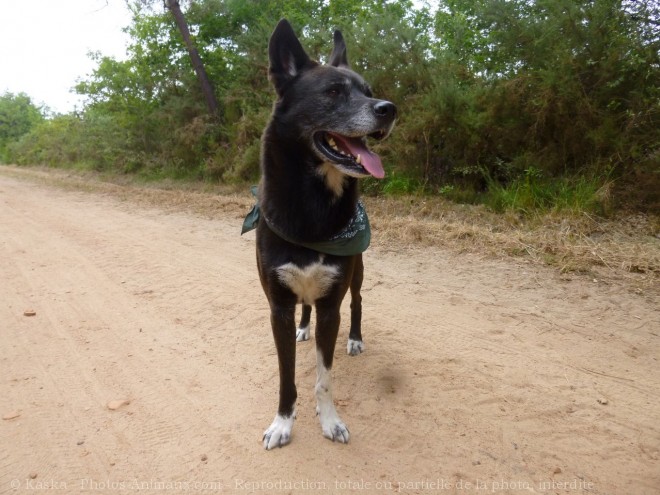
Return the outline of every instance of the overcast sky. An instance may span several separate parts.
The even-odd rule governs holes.
[[[81,107],[81,98],[70,92],[77,80],[91,73],[95,65],[86,54],[90,51],[99,51],[105,55],[121,59],[125,58],[125,48],[129,38],[121,29],[130,24],[131,15],[124,0],[0,0],[0,10],[3,21],[0,30],[0,94],[25,92],[38,105],[44,104],[54,111],[64,113],[72,111],[75,105]]]

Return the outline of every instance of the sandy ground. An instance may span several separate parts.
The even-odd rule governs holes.
[[[323,439],[314,409],[315,353],[313,340],[297,347],[298,416],[290,446],[267,453],[261,445],[261,434],[274,417],[277,399],[277,366],[266,301],[258,282],[254,258],[254,233],[239,237],[240,217],[231,213],[212,220],[198,215],[144,207],[103,194],[64,190],[0,173],[0,415],[0,493],[232,493],[519,493],[660,494],[660,315],[657,297],[636,294],[623,284],[584,277],[562,277],[555,271],[518,260],[495,260],[429,248],[394,250],[377,237],[365,257],[364,318],[365,353],[356,358],[345,355],[349,304],[345,303],[333,374],[336,405],[352,434],[348,446]]]

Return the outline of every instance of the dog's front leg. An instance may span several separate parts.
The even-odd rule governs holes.
[[[317,354],[317,379],[315,389],[317,401],[317,410],[324,437],[346,444],[349,440],[349,430],[339,416],[333,402],[331,376],[331,371],[335,346],[339,328],[340,320],[339,303],[327,306],[317,303],[317,319],[316,332]]]
[[[278,356],[280,383],[278,412],[270,427],[264,432],[263,441],[264,448],[268,450],[277,447],[282,447],[290,442],[292,429],[295,416],[295,405],[297,394],[295,383],[295,358],[296,344],[295,305],[277,305],[271,304],[271,323]]]

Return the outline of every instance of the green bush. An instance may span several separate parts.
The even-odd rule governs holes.
[[[254,182],[259,176],[260,136],[269,116],[275,95],[268,81],[267,42],[278,19],[288,16],[312,56],[327,61],[333,28],[341,28],[347,41],[349,62],[369,81],[376,96],[396,102],[400,115],[392,138],[372,145],[382,158],[388,175],[384,181],[365,181],[362,188],[369,194],[440,194],[455,201],[486,202],[495,210],[582,209],[605,212],[617,206],[657,208],[660,143],[660,36],[657,29],[658,2],[546,0],[531,2],[496,0],[443,0],[434,11],[409,0],[361,1],[289,0],[283,3],[257,0],[201,0],[190,3],[185,14],[221,106],[219,115],[209,116],[185,47],[171,15],[156,3],[133,1],[134,19],[127,31],[131,37],[127,60],[119,61],[95,53],[96,70],[78,84],[76,91],[88,99],[83,114],[60,116],[32,123],[9,137],[0,104],[0,154],[17,162],[69,166],[73,163],[99,170],[140,174],[147,177],[175,177],[230,182]]]

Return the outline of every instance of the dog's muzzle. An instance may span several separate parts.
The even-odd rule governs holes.
[[[324,158],[348,175],[356,177],[372,176],[379,179],[383,178],[385,174],[380,157],[369,149],[366,142],[367,136],[378,140],[386,138],[393,128],[397,113],[396,106],[389,101],[377,100],[371,108],[373,113],[373,122],[370,129],[362,134],[347,135],[334,130],[326,130],[315,133],[313,141],[316,148]]]

